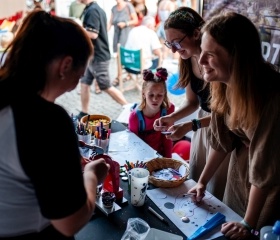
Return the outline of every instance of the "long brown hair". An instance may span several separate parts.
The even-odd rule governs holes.
[[[25,87],[25,93],[29,92],[36,93],[41,93],[46,84],[46,68],[49,63],[58,57],[67,56],[71,56],[73,59],[73,68],[76,69],[87,64],[88,58],[93,54],[93,47],[91,42],[84,29],[83,29],[76,23],[73,20],[51,15],[44,11],[40,10],[34,10],[26,16],[15,37],[6,51],[7,57],[3,65],[0,69],[0,81],[7,80],[12,83],[15,92],[20,91]]]
[[[213,17],[202,29],[202,33],[207,32],[214,38],[216,42],[227,50],[231,57],[231,61],[228,64],[231,75],[229,80],[230,86],[220,82],[211,82],[211,110],[221,114],[230,114],[229,121],[229,127],[234,128],[241,127],[247,129],[256,126],[267,101],[275,91],[275,80],[279,81],[280,74],[275,71],[272,66],[263,59],[261,47],[261,43],[258,31],[252,22],[245,16],[233,12],[229,12]]]
[[[200,30],[204,23],[203,19],[197,12],[192,9],[188,7],[179,7],[179,8],[172,12],[169,16],[167,20],[165,21],[164,28],[165,29],[173,28],[178,30],[189,37],[195,36],[194,35],[196,30]],[[191,59],[184,59],[180,58],[179,61],[179,81],[176,87],[183,88],[187,86],[191,79],[191,74],[192,70],[191,63]],[[201,42],[201,38],[200,37],[197,41],[197,46],[199,47]]]

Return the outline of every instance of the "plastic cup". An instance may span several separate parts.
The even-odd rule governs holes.
[[[148,182],[149,172],[147,169],[141,168],[134,168],[130,171],[131,173],[131,204],[138,207],[144,205],[146,195],[146,191],[148,186]]]

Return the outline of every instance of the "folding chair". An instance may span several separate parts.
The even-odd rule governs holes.
[[[127,49],[123,47],[118,44],[118,68],[122,75],[125,73],[128,73],[135,76],[132,76],[132,82],[128,86],[124,87],[123,77],[122,76],[119,80],[119,87],[121,92],[122,92],[137,88],[140,92],[142,88],[142,80],[143,82],[142,76],[143,64],[142,49],[137,50],[133,50]]]

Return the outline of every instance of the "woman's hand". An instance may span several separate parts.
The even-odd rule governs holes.
[[[155,120],[153,126],[155,131],[166,131],[169,127],[173,125],[174,123],[173,118],[168,115],[163,117],[162,117]]]
[[[107,175],[110,168],[110,165],[106,163],[106,162],[103,158],[99,158],[101,159],[94,160],[87,163],[86,164],[84,168],[84,175],[88,171],[92,172],[96,177],[99,185],[100,184],[105,180],[105,179]]]
[[[182,139],[185,135],[188,132],[192,130],[192,122],[183,122],[185,123],[180,123],[172,126],[166,131],[173,132],[169,135],[166,135],[167,140],[168,139],[172,139],[170,140],[175,141]]]
[[[125,22],[120,22],[116,25],[121,29],[123,29],[123,28],[127,27],[127,23]]]
[[[227,238],[232,239],[240,240],[247,239],[254,239],[253,233],[252,235],[245,226],[238,222],[228,222],[223,224],[222,225],[221,231]]]
[[[202,199],[205,195],[206,185],[205,185],[201,183],[198,183],[187,192],[189,193],[194,193],[195,195],[191,197],[194,202],[197,203],[201,202]]]

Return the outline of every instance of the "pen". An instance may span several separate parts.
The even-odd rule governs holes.
[[[163,222],[168,225],[168,222],[159,214],[153,209],[150,207],[148,207],[148,210],[152,213],[159,219]]]

